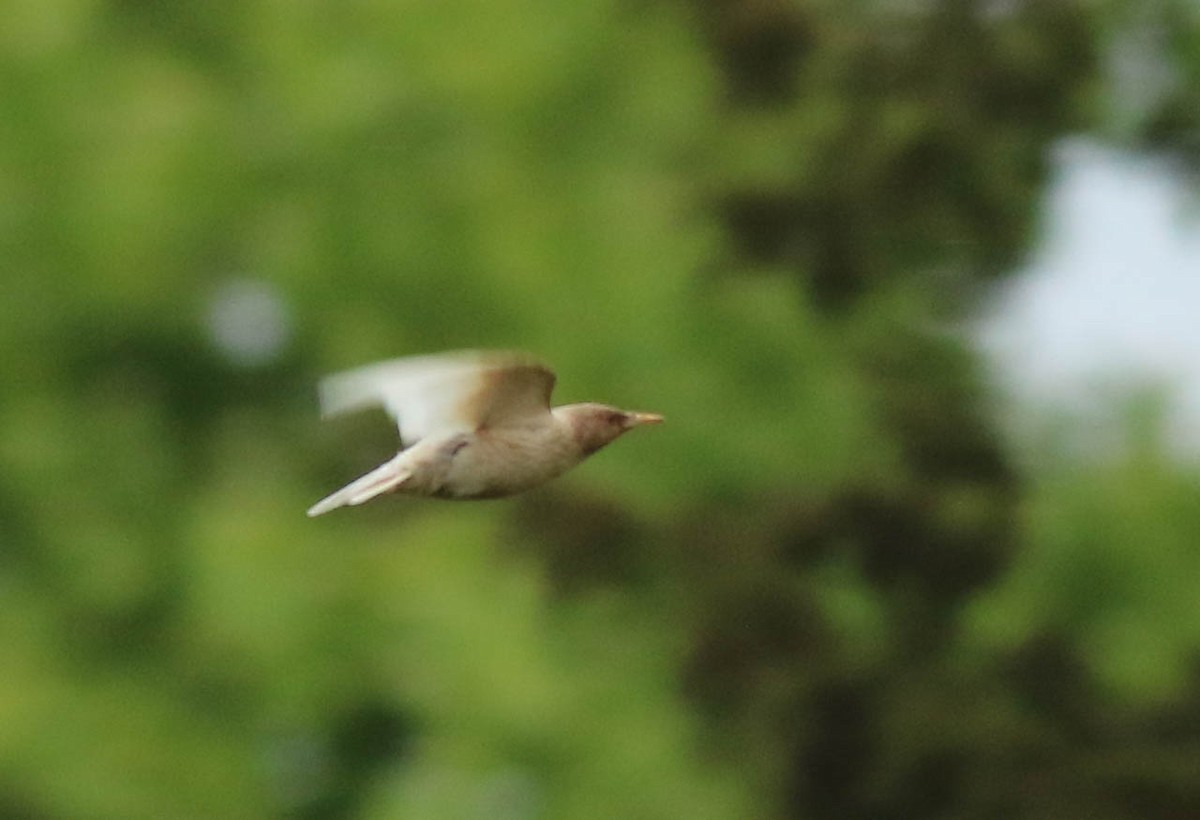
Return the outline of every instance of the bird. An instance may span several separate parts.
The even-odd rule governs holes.
[[[381,405],[399,427],[400,449],[394,457],[311,506],[306,514],[313,518],[341,507],[358,505],[387,493],[457,500],[501,498],[523,492],[559,476],[633,428],[662,423],[662,414],[622,410],[613,406],[591,402],[551,406],[550,399],[557,377],[552,369],[532,354],[510,351],[455,351],[379,362],[325,377],[319,385],[321,415],[326,418]]]

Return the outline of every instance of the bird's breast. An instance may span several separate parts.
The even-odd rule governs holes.
[[[557,476],[581,460],[582,454],[571,438],[555,427],[480,430],[455,453],[444,481],[436,494],[441,497],[464,499],[501,497],[529,489]]]

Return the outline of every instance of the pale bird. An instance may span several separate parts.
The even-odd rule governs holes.
[[[497,498],[525,491],[561,474],[634,427],[662,422],[661,414],[625,411],[604,404],[584,403],[550,407],[550,397],[557,378],[550,368],[526,353],[464,352],[406,358],[379,363],[327,377],[320,383],[320,405],[325,418],[380,404],[398,424],[402,448],[395,457],[313,505],[307,512],[310,518],[345,505],[357,505],[388,492],[453,499]]]

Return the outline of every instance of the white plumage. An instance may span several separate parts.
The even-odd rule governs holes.
[[[374,364],[328,377],[320,384],[321,413],[327,417],[380,405],[398,422],[402,450],[392,459],[310,507],[308,516],[316,516],[341,506],[360,504],[388,491],[458,499],[499,497],[528,489],[559,475],[634,426],[661,422],[661,415],[622,411],[606,405],[586,403],[550,408],[550,397],[556,380],[552,369],[526,353],[462,352],[407,358]]]

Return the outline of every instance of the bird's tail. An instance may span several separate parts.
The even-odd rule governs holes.
[[[371,471],[313,505],[307,512],[308,517],[315,517],[342,506],[357,505],[397,488],[411,477],[413,471],[397,457]]]

